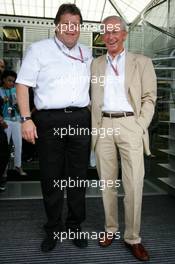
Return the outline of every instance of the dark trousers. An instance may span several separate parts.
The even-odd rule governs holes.
[[[37,141],[40,167],[41,177],[41,183],[44,203],[48,221],[45,226],[46,233],[60,232],[63,228],[62,215],[64,196],[64,189],[60,186],[63,179],[67,185],[68,183],[68,179],[74,180],[74,184],[81,180],[86,180],[90,148],[90,111],[86,108],[80,108],[67,113],[62,110],[46,110],[36,111],[34,119],[37,127],[38,137],[39,137]],[[85,187],[79,187],[79,184],[74,187],[67,186],[67,197],[68,213],[66,221],[66,228],[69,228],[73,230],[80,229],[80,224],[85,220]],[[80,133],[80,128],[85,131]]]
[[[1,126],[0,129],[0,184],[2,180],[3,181],[2,177],[8,162],[9,156],[9,149],[7,139],[6,133],[5,133],[3,128]]]
[[[27,161],[31,159],[31,160],[35,159],[37,155],[36,152],[36,145],[34,145],[30,143],[29,143],[25,140],[23,140],[22,145],[22,157],[23,161]]]

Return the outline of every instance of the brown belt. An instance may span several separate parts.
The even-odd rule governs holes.
[[[135,114],[132,112],[125,112],[111,113],[103,112],[103,117],[118,118],[129,116],[133,116]]]

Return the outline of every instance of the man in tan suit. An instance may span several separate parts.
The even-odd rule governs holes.
[[[125,215],[125,227],[124,238],[125,244],[131,251],[134,256],[140,260],[149,260],[149,255],[141,243],[141,239],[139,234],[140,230],[141,209],[144,174],[144,151],[148,156],[150,153],[149,148],[148,127],[153,117],[156,98],[156,78],[151,59],[142,55],[134,54],[127,52],[124,48],[124,42],[127,36],[126,26],[124,22],[120,17],[114,16],[109,16],[103,22],[104,30],[102,38],[107,48],[107,54],[95,59],[92,64],[92,89],[91,93],[92,99],[92,144],[96,154],[97,168],[100,179],[106,182],[106,187],[102,194],[105,213],[105,235],[99,242],[100,246],[108,246],[112,243],[115,233],[118,229],[117,192],[115,187],[118,171],[118,153],[120,153],[122,169],[122,179],[125,195],[124,201]],[[100,133],[101,128],[106,132],[103,138]],[[109,186],[109,182],[113,182],[113,187]]]

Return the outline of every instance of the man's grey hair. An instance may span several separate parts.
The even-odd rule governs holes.
[[[118,16],[112,15],[114,16],[109,16],[104,19],[103,18],[102,24],[106,23],[108,20],[112,19],[116,19],[117,22],[120,22],[121,28],[121,30],[127,31],[127,25],[124,19],[119,16]]]

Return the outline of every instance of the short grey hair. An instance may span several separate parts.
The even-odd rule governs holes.
[[[107,21],[111,19],[115,19],[120,22],[121,26],[121,30],[127,31],[127,25],[124,19],[119,16],[118,16],[112,15],[114,16],[109,16],[103,19],[102,24],[106,23]]]

